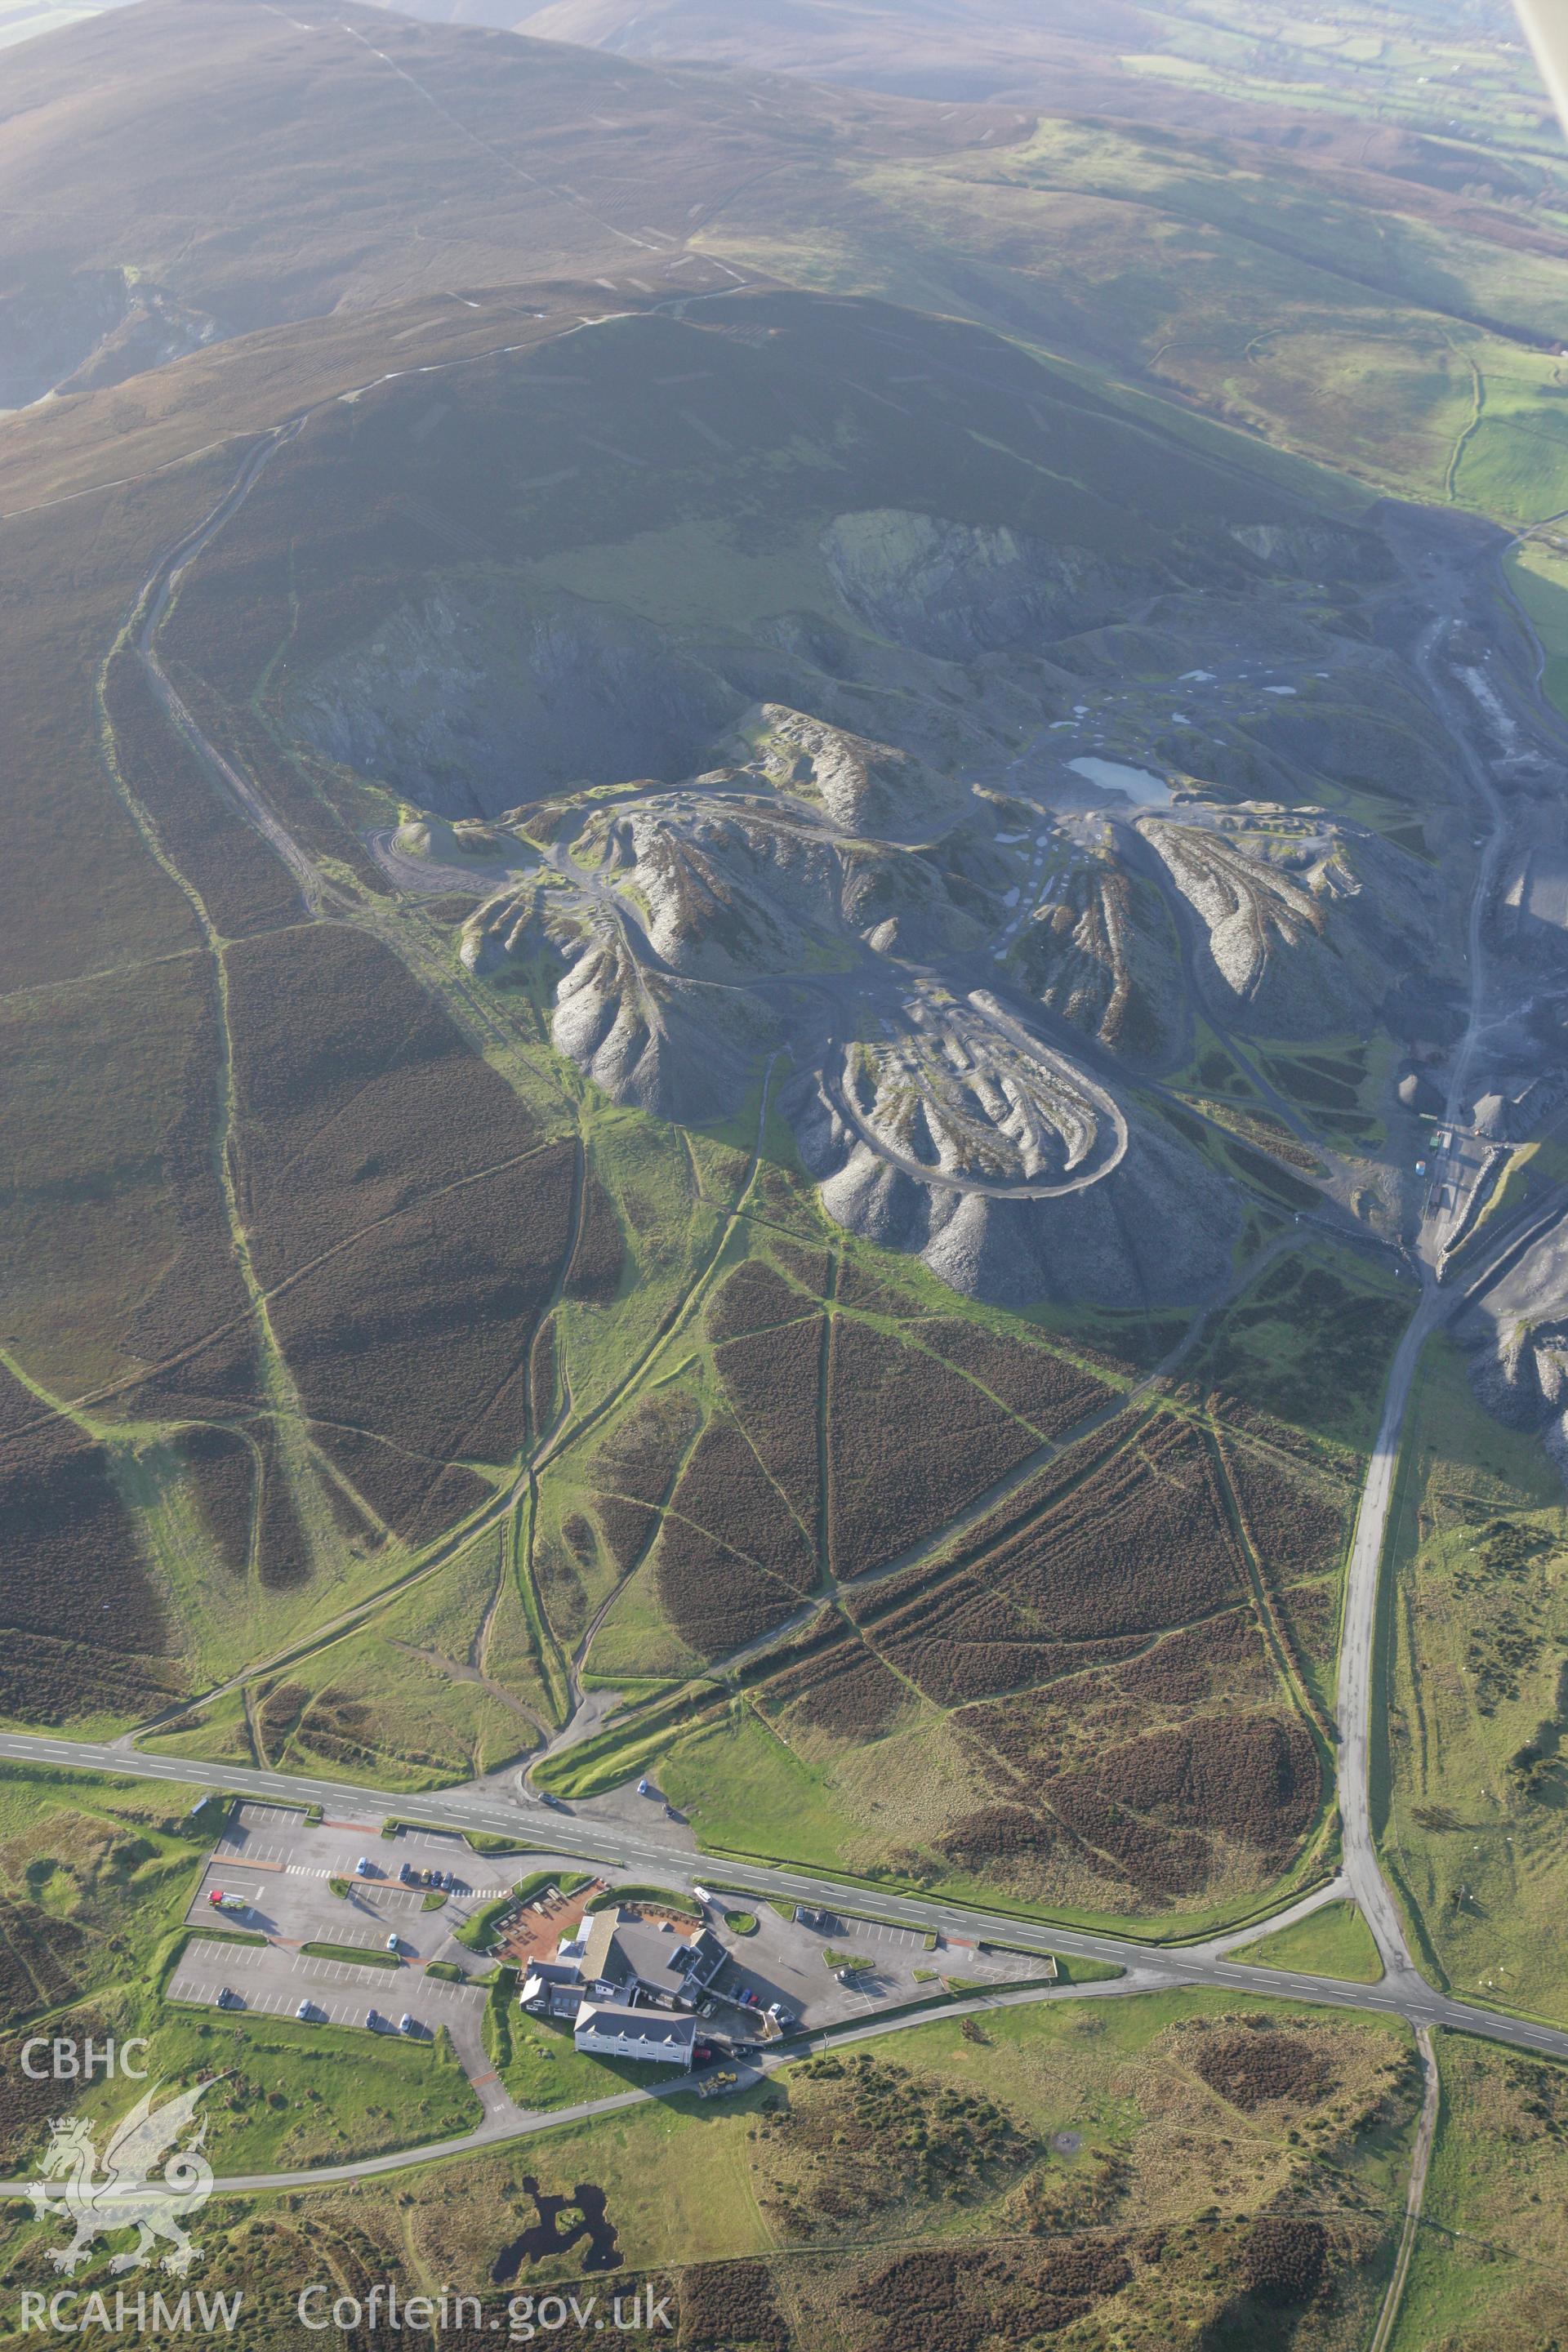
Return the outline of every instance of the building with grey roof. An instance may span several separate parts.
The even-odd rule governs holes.
[[[688,1937],[648,1923],[634,1912],[616,1907],[597,1914],[590,1924],[580,1965],[581,1980],[587,1997],[597,2001],[644,2001],[681,2009],[693,2008],[727,1958],[724,1948],[705,1926]]]
[[[696,2042],[696,2019],[655,2007],[627,2007],[616,2004],[584,2001],[577,2015],[574,2036],[575,2047],[584,2053],[691,2068]]]

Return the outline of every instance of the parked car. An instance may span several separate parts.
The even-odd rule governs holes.
[[[410,2013],[405,2012],[400,2017],[398,2029],[401,2033],[407,2035],[416,2035],[421,2030],[417,2020]]]
[[[733,2042],[731,2051],[731,2056],[738,2060],[746,2060],[754,2059],[762,2055],[762,2045],[753,2042]]]
[[[222,2010],[226,2010],[242,2005],[239,1997],[231,1988],[225,1986],[218,1992],[216,2005]]]
[[[563,1800],[548,1791],[540,1791],[541,1801],[549,1809],[563,1811],[569,1811],[570,1808]]]
[[[374,1874],[374,1866],[369,1857],[362,1854],[357,1860],[355,1867],[356,1874],[362,1877],[369,1877]]]
[[[637,1786],[637,1792],[639,1796],[647,1797],[651,1792],[649,1781],[645,1778],[638,1780]]]
[[[314,2005],[308,2000],[303,2000],[298,2004],[296,2015],[299,2020],[309,2021],[315,2018]]]
[[[405,1860],[400,1864],[398,1875],[401,1883],[410,1885],[416,1883],[416,1875],[412,1865]]]
[[[373,2031],[379,2030],[381,2022],[378,2011],[373,2008],[366,2011],[365,2022],[366,2028]]]
[[[386,1939],[385,1948],[390,1953],[396,1955],[400,1949],[400,1940],[396,1933],[392,1933]]]
[[[781,2032],[786,2032],[792,2030],[797,2021],[794,2013],[781,2004],[773,2003],[769,2006],[767,2014]]]

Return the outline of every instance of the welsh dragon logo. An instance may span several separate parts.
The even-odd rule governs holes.
[[[179,2147],[211,2077],[153,2109],[156,2084],[116,2126],[108,2144],[100,2175],[91,2125],[84,2118],[55,2119],[38,2179],[27,2190],[38,2215],[59,2215],[75,2224],[72,2243],[50,2250],[49,2260],[57,2270],[72,2275],[89,2259],[97,2238],[135,2228],[141,2235],[134,2249],[113,2256],[109,2268],[116,2274],[147,2263],[161,2239],[172,2246],[160,2265],[167,2273],[182,2276],[203,2256],[184,2225],[205,2205],[213,2186],[213,2168],[200,2151],[205,2137],[205,2119],[188,2147]],[[63,2188],[50,2187],[63,2176]]]

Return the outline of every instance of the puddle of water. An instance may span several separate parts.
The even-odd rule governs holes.
[[[570,2197],[542,2194],[533,2177],[526,2177],[521,2186],[535,2203],[539,2220],[500,2252],[491,2266],[491,2283],[505,2285],[516,2277],[525,2262],[537,2262],[552,2255],[569,2252],[585,2238],[589,2250],[581,2259],[585,2273],[619,2268],[624,2259],[618,2248],[616,2227],[607,2219],[605,2191],[593,2184],[577,2184]],[[563,2227],[562,2214],[571,2213],[575,2217]]]
[[[1172,800],[1171,789],[1160,777],[1146,770],[1099,757],[1086,756],[1069,761],[1070,770],[1103,789],[1119,791],[1142,806],[1170,806]]]

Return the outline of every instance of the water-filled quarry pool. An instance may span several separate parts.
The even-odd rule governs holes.
[[[1076,758],[1068,763],[1070,770],[1104,790],[1120,791],[1137,804],[1146,806],[1170,806],[1172,800],[1171,788],[1161,777],[1147,770],[1092,755]]]

